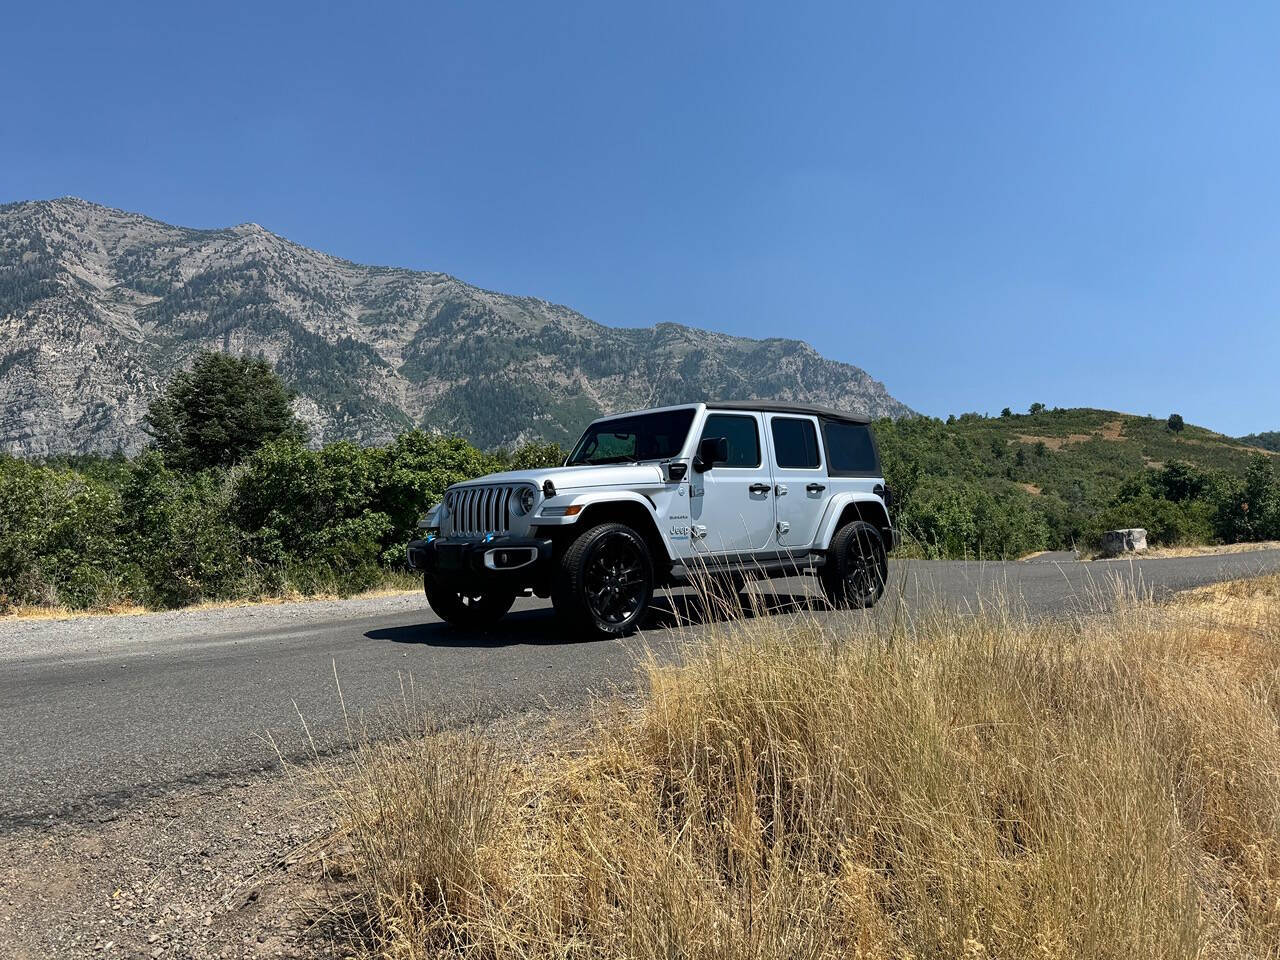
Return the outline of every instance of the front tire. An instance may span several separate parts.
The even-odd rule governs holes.
[[[845,524],[834,534],[827,552],[827,561],[821,570],[821,582],[828,601],[835,607],[841,609],[873,607],[883,593],[887,576],[887,557],[882,534],[873,524],[858,520]]]
[[[604,523],[586,530],[571,542],[560,557],[552,594],[553,604],[558,614],[576,628],[598,637],[621,636],[635,629],[644,617],[652,598],[654,577],[651,554],[645,539],[631,527],[621,523]]]
[[[490,588],[485,590],[471,589],[460,591],[442,583],[427,574],[424,578],[424,591],[430,607],[442,620],[457,628],[468,631],[480,631],[492,627],[510,610],[515,598],[514,591]]]

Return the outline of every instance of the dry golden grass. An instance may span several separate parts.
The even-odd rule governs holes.
[[[354,767],[335,774],[328,795],[350,853],[334,892],[336,926],[354,955],[384,958],[892,958],[1207,958],[1280,957],[1280,618],[1276,614],[1280,577],[1221,589],[1162,607],[1118,593],[1118,610],[1068,623],[1035,623],[999,604],[974,617],[884,610],[874,615],[757,617],[721,623],[691,642],[681,665],[648,664],[648,693],[640,710],[604,707],[579,748],[516,765],[485,739],[415,730],[359,750]]]
[[[0,623],[10,620],[57,620],[83,617],[130,616],[153,612],[145,607],[134,604],[122,604],[88,610],[76,610],[63,606],[50,604],[32,605],[23,604],[13,607],[0,613]]]
[[[1280,549],[1280,542],[1273,541],[1242,543],[1223,545],[1201,545],[1158,547],[1149,549],[1138,555],[1144,558],[1175,558],[1205,556],[1227,555],[1266,550]],[[1105,559],[1128,560],[1128,556],[1113,558],[1094,557],[1096,559]]]

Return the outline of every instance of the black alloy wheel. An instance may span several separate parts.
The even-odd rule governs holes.
[[[606,523],[586,530],[568,546],[560,560],[557,579],[553,589],[553,602],[558,612],[577,625],[596,635],[609,636],[621,635],[638,626],[652,598],[654,576],[650,551],[643,537],[629,526],[619,523]]]
[[[647,584],[643,569],[642,547],[634,538],[621,533],[616,533],[600,540],[594,545],[586,564],[584,582],[587,604],[593,616],[610,625],[618,625],[632,618],[646,600]]]
[[[873,606],[883,593],[887,575],[887,558],[882,535],[876,527],[863,521],[853,521],[840,528],[833,537],[827,552],[827,561],[822,570],[821,579],[828,601],[837,608],[867,608]]]

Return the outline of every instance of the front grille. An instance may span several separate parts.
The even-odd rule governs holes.
[[[461,488],[454,492],[454,502],[449,511],[449,532],[451,536],[480,537],[489,533],[504,534],[510,531],[510,504],[516,488],[512,486],[474,486]]]

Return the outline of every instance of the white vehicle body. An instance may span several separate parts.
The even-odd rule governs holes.
[[[670,414],[670,422],[690,425],[680,441],[673,430],[664,456],[636,460],[640,453],[622,455],[625,462],[573,465],[493,474],[452,486],[423,523],[428,537],[409,546],[409,565],[460,584],[475,576],[502,575],[519,589],[550,596],[553,561],[582,528],[604,522],[624,523],[647,540],[656,586],[686,580],[696,568],[778,576],[821,567],[837,530],[857,518],[874,527],[888,549],[894,541],[878,454],[867,420],[816,407],[756,401],[678,405],[599,418],[578,444],[628,435],[608,433],[610,425],[626,426],[649,414]],[[726,457],[709,462],[701,454],[717,450]]]

